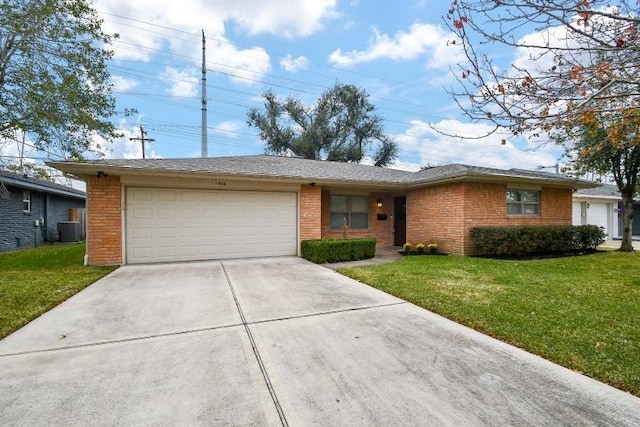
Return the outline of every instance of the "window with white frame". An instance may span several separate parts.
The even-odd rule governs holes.
[[[506,195],[507,207],[507,215],[540,215],[540,191],[524,190],[508,190]]]
[[[29,190],[23,190],[23,212],[27,213],[31,212],[31,194]]]
[[[363,196],[331,195],[331,229],[340,229],[346,224],[351,229],[367,229],[369,219],[368,196]]]

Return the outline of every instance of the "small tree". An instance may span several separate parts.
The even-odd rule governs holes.
[[[621,194],[624,209],[621,251],[633,251],[632,230],[634,211],[633,207],[634,199],[638,193],[640,170],[640,108],[621,108],[605,115],[603,113],[583,112],[568,122],[568,128],[554,137],[568,147],[569,153],[574,154],[577,172],[590,171],[612,175]]]
[[[0,139],[15,139],[17,135],[24,132],[28,136],[35,148],[67,158],[81,158],[86,151],[100,150],[93,141],[95,134],[109,140],[117,136],[114,125],[106,119],[114,114],[115,101],[111,93],[107,63],[113,53],[105,48],[113,38],[101,31],[101,21],[87,0],[3,0],[0,4]]]
[[[316,103],[310,106],[304,105],[300,99],[291,97],[281,100],[270,90],[262,94],[265,99],[264,110],[253,108],[248,111],[248,124],[258,129],[260,138],[267,143],[265,152],[279,154],[289,151],[300,157],[319,160],[323,159],[335,161],[359,163],[369,153],[377,166],[386,166],[392,163],[397,156],[398,150],[397,144],[389,139],[383,131],[382,119],[376,112],[376,107],[370,103],[368,94],[364,90],[352,85],[337,84],[322,94]],[[377,148],[372,150],[374,143],[378,143]]]
[[[593,0],[454,0],[445,20],[456,36],[450,43],[462,46],[467,59],[455,73],[460,85],[451,93],[463,112],[473,120],[489,121],[495,125],[494,130],[506,129],[514,136],[551,136],[550,140],[563,146],[581,171],[593,171],[613,175],[623,198],[625,209],[621,250],[631,250],[632,204],[638,181],[637,153],[639,144],[637,133],[637,116],[640,105],[640,67],[638,61],[640,50],[640,21],[636,2]],[[519,55],[508,68],[494,62],[495,51],[501,47],[511,48]]]

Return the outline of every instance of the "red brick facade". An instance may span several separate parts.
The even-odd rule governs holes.
[[[120,178],[116,176],[90,176],[87,181],[87,248],[88,262],[92,265],[117,265],[122,264],[122,198]]]
[[[572,210],[572,189],[542,187],[539,216],[506,215],[506,184],[470,182],[455,182],[409,190],[404,194],[394,194],[386,192],[364,192],[359,194],[368,194],[369,206],[369,228],[365,230],[350,229],[347,233],[348,237],[375,237],[379,246],[390,246],[394,244],[394,196],[406,195],[406,240],[414,244],[436,242],[444,253],[467,255],[473,254],[474,245],[469,236],[469,229],[476,226],[537,225],[570,225]],[[87,250],[88,260],[91,265],[117,265],[123,263],[123,248],[122,187],[120,178],[116,176],[90,176],[87,182]],[[299,196],[299,228],[300,240],[324,238],[342,238],[343,230],[331,228],[331,194],[358,194],[348,191],[323,190],[320,186],[301,185]],[[382,201],[383,207],[377,207],[378,200]]]
[[[464,211],[465,183],[453,183],[448,184],[411,190],[407,194],[407,241],[415,245],[421,242],[426,244],[432,242],[437,243],[442,251],[448,253],[461,253],[465,238],[464,219]]]
[[[300,191],[300,226],[300,240],[320,239],[322,237],[321,230],[321,187],[317,186],[302,185]]]
[[[364,230],[350,229],[346,232],[348,237],[353,238],[371,237],[376,238],[378,246],[393,246],[393,197],[387,193],[369,193],[369,228]],[[326,190],[322,192],[322,238],[343,238],[343,229],[331,229],[331,192]],[[386,220],[378,219],[378,214],[386,214]],[[378,199],[383,202],[383,207],[379,208],[377,204]],[[350,192],[337,192],[333,194],[339,194],[350,195]]]
[[[407,240],[414,244],[421,242],[437,242],[441,251],[452,254],[469,255],[474,254],[474,244],[469,235],[469,231],[472,227],[481,226],[536,225],[571,225],[572,189],[564,189],[543,187],[541,191],[540,215],[506,215],[506,194],[507,188],[506,184],[484,183],[453,183],[413,190],[407,193]]]

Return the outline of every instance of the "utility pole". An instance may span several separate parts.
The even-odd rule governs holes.
[[[202,30],[202,96],[201,103],[202,107],[201,142],[201,157],[204,158],[208,157],[207,116],[207,108],[206,85],[206,40],[204,30]]]
[[[142,126],[141,124],[139,127],[140,133],[140,137],[130,138],[128,138],[132,141],[141,141],[142,147],[142,158],[144,159],[146,158],[145,153],[145,141],[150,142],[154,142],[155,140],[156,139],[146,138],[144,137],[148,134],[144,130]]]

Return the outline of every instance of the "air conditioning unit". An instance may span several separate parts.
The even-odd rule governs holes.
[[[59,234],[60,238],[60,242],[77,242],[81,240],[81,231],[80,222],[76,221],[67,221],[65,222],[58,222],[57,227]]]

